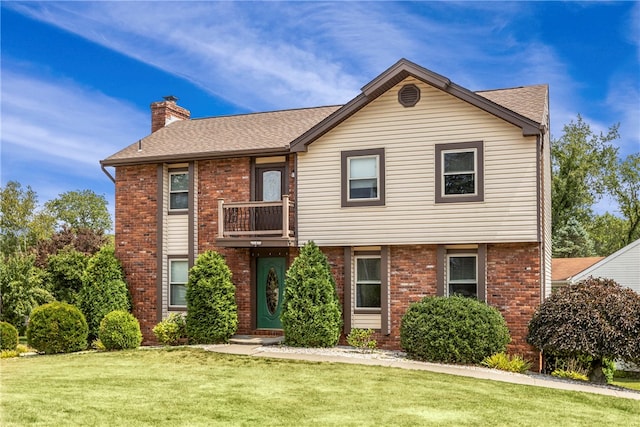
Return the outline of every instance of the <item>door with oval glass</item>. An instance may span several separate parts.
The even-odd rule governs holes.
[[[284,282],[286,267],[286,257],[259,257],[256,259],[257,289],[257,329],[282,329],[280,319],[281,308],[284,295]]]

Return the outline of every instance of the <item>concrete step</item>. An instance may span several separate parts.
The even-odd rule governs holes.
[[[260,345],[264,346],[275,345],[281,344],[284,340],[284,336],[270,336],[248,335],[234,335],[229,339],[229,343],[233,344],[250,345]]]

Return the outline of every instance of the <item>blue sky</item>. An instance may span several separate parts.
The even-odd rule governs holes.
[[[1,185],[13,180],[34,188],[41,204],[67,191],[88,189],[105,196],[113,213],[114,185],[100,169],[99,161],[147,135],[150,130],[149,104],[171,94],[196,117],[345,103],[358,94],[360,88],[403,56],[469,89],[480,90],[544,83],[550,84],[552,137],[560,137],[563,125],[580,115],[597,131],[606,131],[612,124],[621,122],[619,146],[621,156],[640,151],[640,2],[177,2],[1,2]]]

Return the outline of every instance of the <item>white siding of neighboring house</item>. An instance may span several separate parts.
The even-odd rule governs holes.
[[[412,78],[408,78],[385,93],[351,117],[311,144],[306,152],[299,153],[297,172],[298,235],[300,244],[313,239],[319,246],[418,244],[485,242],[538,242],[538,214],[536,174],[536,137],[522,137],[521,129],[450,95]],[[435,144],[467,142],[484,141],[485,202],[435,204]],[[386,206],[341,208],[341,150],[385,148]],[[397,102],[397,91],[406,83],[414,83],[421,88],[421,99],[415,107],[405,108]]]
[[[629,287],[640,294],[640,239],[605,258],[572,278],[572,282],[576,282],[587,278],[591,276],[596,277],[609,278],[624,286]]]

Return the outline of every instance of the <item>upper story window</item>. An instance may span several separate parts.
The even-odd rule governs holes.
[[[384,149],[373,149],[369,150],[346,151],[342,152],[342,206],[367,206],[384,205]]]
[[[381,309],[381,255],[355,255],[356,291],[356,309]]]
[[[436,184],[435,195],[436,203],[484,201],[484,193],[483,142],[469,142],[471,143],[436,144]]]
[[[478,294],[478,281],[477,254],[456,254],[447,256],[447,295],[451,296],[455,294],[461,295],[467,297],[477,298]]]
[[[170,172],[169,177],[170,181],[169,186],[169,207],[170,211],[188,210],[189,190],[189,174],[185,171],[177,171],[175,172]]]

